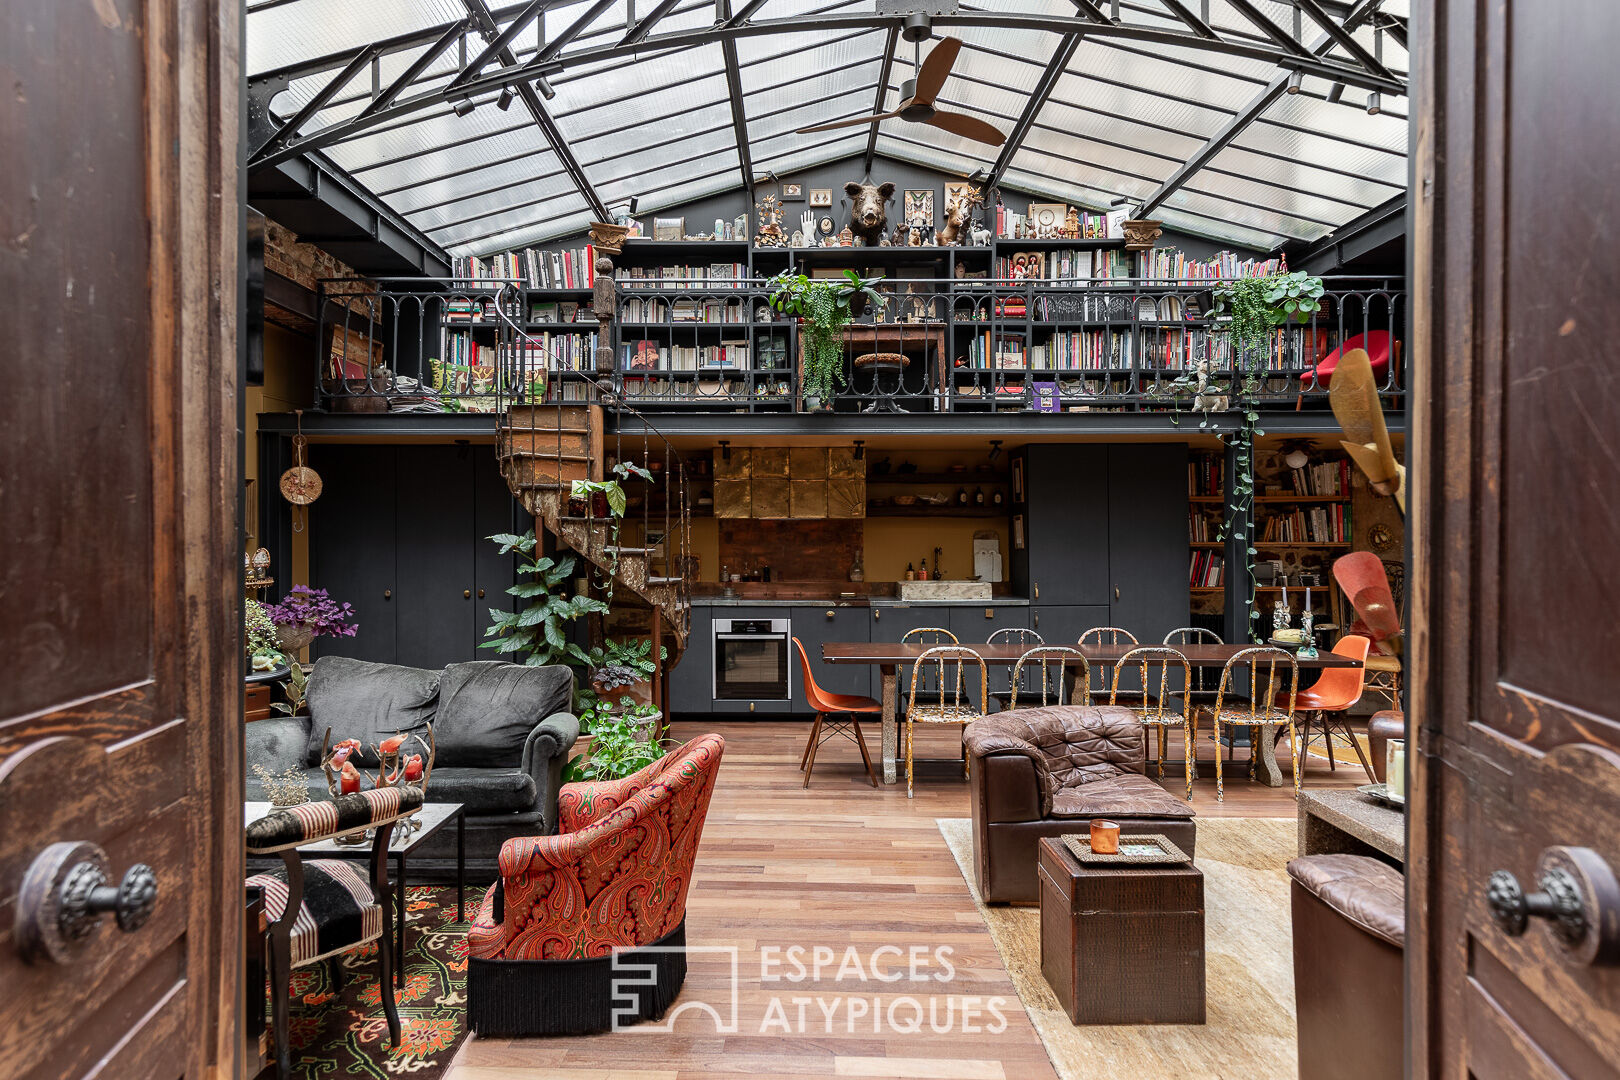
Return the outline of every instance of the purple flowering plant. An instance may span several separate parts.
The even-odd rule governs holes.
[[[359,625],[353,621],[354,609],[350,603],[339,603],[331,599],[326,589],[313,589],[304,585],[296,585],[280,603],[267,606],[266,610],[275,626],[309,629],[317,636],[355,636]]]

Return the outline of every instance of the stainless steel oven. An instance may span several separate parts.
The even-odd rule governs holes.
[[[791,698],[791,672],[789,650],[792,623],[786,619],[715,619],[713,623],[714,699],[748,701],[787,700]]]

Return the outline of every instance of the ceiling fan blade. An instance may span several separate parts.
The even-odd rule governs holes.
[[[989,123],[969,115],[950,112],[935,112],[925,123],[932,125],[966,138],[995,146],[1001,145],[1005,140],[1005,135]]]
[[[878,123],[883,120],[899,116],[899,112],[890,112],[856,117],[798,129],[794,132],[801,134],[818,132],[833,129]]]
[[[1381,494],[1394,495],[1404,508],[1404,470],[1396,459],[1387,429],[1369,356],[1363,349],[1352,349],[1341,357],[1329,388],[1330,407],[1344,432],[1346,451],[1367,475],[1370,483]]]
[[[931,104],[949,75],[962,45],[960,38],[948,37],[941,40],[924,60],[917,75],[913,102],[920,104]]]

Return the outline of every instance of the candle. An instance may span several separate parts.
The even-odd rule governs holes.
[[[357,793],[361,790],[361,777],[352,762],[345,762],[340,774],[340,790],[342,794]]]
[[[423,771],[422,757],[414,753],[406,761],[404,769],[404,778],[408,781],[416,781],[421,778]]]
[[[1312,592],[1311,588],[1308,584],[1306,587],[1305,602],[1305,610],[1311,610],[1311,600]]]
[[[1118,854],[1120,827],[1116,822],[1103,819],[1093,819],[1090,823],[1090,849],[1097,854]]]
[[[1404,800],[1406,791],[1405,760],[1406,749],[1405,740],[1390,740],[1386,746],[1386,789],[1391,796]]]
[[[1282,587],[1282,603],[1286,608],[1288,605],[1288,593],[1287,586],[1285,581]]]

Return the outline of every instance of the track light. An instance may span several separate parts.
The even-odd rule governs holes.
[[[555,98],[557,92],[545,77],[541,76],[535,80],[535,85],[543,97],[548,101]]]
[[[464,97],[452,104],[453,111],[459,117],[464,117],[472,113],[477,106],[471,97]]]
[[[864,440],[854,440],[854,459],[858,461],[864,459]]]
[[[1295,70],[1289,77],[1287,83],[1286,92],[1290,94],[1296,94],[1300,93],[1302,84],[1302,72]]]
[[[991,448],[988,453],[988,460],[994,463],[1001,453],[1002,440],[990,440]]]
[[[1375,91],[1369,94],[1367,100],[1367,111],[1369,115],[1377,115],[1381,113],[1381,95]]]
[[[730,445],[728,440],[720,440],[719,444],[721,448],[723,460],[729,461],[731,457]]]
[[[1346,88],[1344,83],[1334,82],[1327,93],[1326,100],[1330,103],[1337,104],[1341,100]]]
[[[511,86],[507,86],[502,88],[500,95],[497,101],[497,107],[503,112],[509,110],[514,97],[514,92]]]

